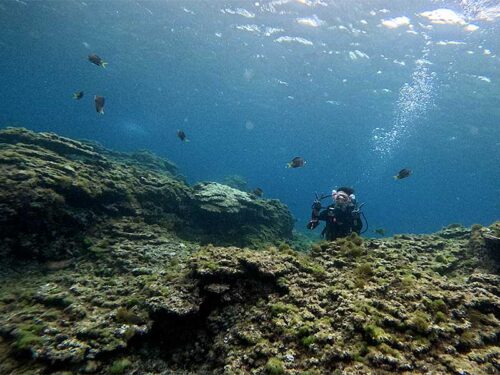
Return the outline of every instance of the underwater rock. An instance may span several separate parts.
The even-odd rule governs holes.
[[[251,194],[236,189],[229,186],[213,182],[205,182],[194,185],[193,203],[194,207],[193,214],[193,219],[196,223],[196,227],[203,228],[205,232],[217,234],[219,238],[216,243],[230,245],[258,247],[266,243],[271,243],[292,238],[293,219],[289,209],[277,200],[255,200]]]
[[[102,157],[98,153],[94,151],[93,147],[87,145],[82,142],[59,136],[53,133],[36,133],[23,128],[8,128],[0,131],[0,143],[5,144],[31,144],[51,151],[59,155],[75,155],[92,159],[98,159]]]
[[[249,194],[229,186],[213,182],[206,183],[199,183],[193,187],[195,200],[200,210],[204,212],[218,214],[222,214],[226,213],[231,214],[238,214],[243,210],[248,210],[251,206],[255,205]]]
[[[366,241],[354,236],[332,242],[321,242],[310,255],[297,252],[286,246],[262,248],[258,251],[233,247],[204,246],[200,248],[179,239],[157,226],[126,221],[117,223],[102,232],[103,238],[112,238],[103,256],[77,260],[71,267],[54,270],[47,274],[28,267],[21,278],[17,273],[4,276],[0,285],[0,339],[13,350],[0,370],[9,373],[24,366],[16,360],[19,353],[36,358],[31,366],[52,367],[82,372],[91,364],[96,373],[105,373],[119,361],[127,359],[127,371],[188,371],[192,373],[265,373],[270,371],[331,373],[337,370],[349,373],[367,373],[401,371],[445,373],[459,369],[474,369],[475,373],[498,373],[500,300],[498,268],[483,268],[479,261],[485,255],[479,252],[471,259],[470,239],[445,239],[438,235],[427,235]],[[455,266],[440,274],[435,271],[435,265],[452,260]],[[141,236],[129,236],[139,228],[145,231]],[[145,268],[150,272],[136,272]]]
[[[190,234],[198,235],[197,239],[213,243],[220,243],[244,246],[257,243],[276,242],[292,236],[293,221],[289,210],[278,201],[252,200],[248,194],[223,185],[215,184],[200,185],[192,188],[185,183],[173,164],[148,152],[129,154],[114,152],[89,142],[80,142],[48,133],[37,133],[21,128],[8,128],[0,132],[0,257],[60,261],[80,255],[90,248],[96,251],[105,247],[94,247],[89,240],[93,233],[99,232],[106,222],[127,217],[134,217],[149,224],[158,224],[169,230],[176,230],[190,238]],[[140,236],[141,230],[136,230],[132,235]]]
[[[188,187],[170,176],[157,174],[145,168],[140,172],[115,158],[111,159],[97,152],[89,145],[47,133],[34,133],[24,129],[8,129],[0,132],[0,234],[0,255],[5,256],[13,255],[18,258],[48,260],[60,260],[80,254],[85,247],[84,238],[103,222],[117,217],[141,214],[146,220],[164,213],[175,213],[178,208],[177,201],[188,196]],[[155,180],[156,184],[146,184],[142,179]]]
[[[483,237],[485,240],[486,246],[489,248],[493,250],[497,250],[497,252],[500,248],[500,237],[498,237],[488,233],[483,233]]]
[[[491,255],[496,261],[500,263],[500,222],[496,221],[498,222],[493,223],[489,228],[482,228],[481,233],[482,237],[484,240],[485,246]]]
[[[470,228],[468,228],[460,224],[456,223],[457,224],[451,224],[436,233],[439,236],[450,239],[451,238],[462,239],[467,238],[470,234]]]
[[[222,181],[220,182],[223,184],[242,191],[246,191],[248,183],[244,177],[237,175],[231,175],[224,177]]]

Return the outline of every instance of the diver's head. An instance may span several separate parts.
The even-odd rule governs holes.
[[[354,190],[350,188],[344,187],[342,187],[337,190],[333,190],[332,193],[332,198],[335,202],[335,206],[337,207],[344,208],[351,204],[354,204],[355,201]]]

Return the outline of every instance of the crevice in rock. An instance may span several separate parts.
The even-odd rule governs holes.
[[[245,310],[244,306],[252,306],[258,299],[263,298],[272,293],[281,293],[274,279],[259,274],[255,269],[247,275],[237,278],[213,278],[209,281],[205,279],[200,287],[203,299],[197,312],[183,315],[164,311],[155,312],[151,316],[153,323],[150,333],[146,336],[134,338],[129,344],[129,348],[134,347],[142,352],[162,360],[169,366],[197,371],[202,367],[204,371],[218,367],[224,360],[210,351],[217,336],[231,327],[232,323],[217,324],[212,321],[208,322],[211,315],[223,316],[226,309],[237,304],[242,306],[241,310]],[[215,290],[209,286],[216,282],[224,282],[222,290]]]

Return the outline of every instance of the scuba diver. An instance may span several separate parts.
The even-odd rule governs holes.
[[[337,190],[333,190],[331,196],[335,203],[328,206],[322,211],[321,199],[328,197],[329,195],[319,197],[313,202],[311,219],[306,227],[311,230],[316,228],[319,224],[319,220],[327,222],[321,234],[327,240],[332,241],[340,237],[344,237],[353,232],[360,234],[363,224],[360,215],[360,209],[362,205],[358,207],[354,193],[354,189],[347,187],[342,187]]]

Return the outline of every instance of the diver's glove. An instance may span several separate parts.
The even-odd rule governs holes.
[[[319,225],[319,220],[315,219],[311,219],[309,223],[307,224],[307,228],[311,230],[315,228]]]
[[[312,205],[312,209],[315,210],[320,210],[322,208],[320,200],[315,200]]]

